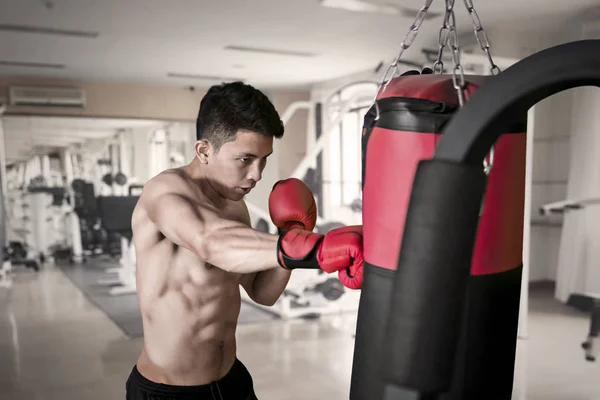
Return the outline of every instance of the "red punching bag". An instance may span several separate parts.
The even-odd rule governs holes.
[[[375,104],[365,116],[362,141],[363,183],[363,227],[365,266],[358,316],[350,395],[351,400],[383,399],[384,377],[389,375],[382,367],[382,361],[390,350],[384,340],[394,276],[397,266],[414,176],[419,160],[431,159],[443,128],[458,109],[458,96],[450,75],[418,74],[413,72],[392,80],[385,90],[380,91]],[[526,121],[522,120],[507,126],[507,131],[496,143],[476,240],[464,318],[460,320],[462,334],[451,393],[458,390],[463,395],[471,383],[468,375],[472,373],[492,390],[506,391],[508,385],[512,388],[512,373],[497,372],[493,378],[491,368],[480,365],[477,357],[482,357],[486,365],[507,368],[514,360],[518,311],[520,291],[525,173]],[[473,330],[489,331],[489,339],[497,347],[490,349],[487,340],[469,346],[468,352],[463,343]],[[486,76],[466,76],[465,99],[485,81]],[[420,325],[429,313],[425,309],[422,316],[412,316],[415,329],[423,335]],[[421,381],[417,379],[406,384],[418,392]],[[418,360],[418,354],[412,354],[413,359]],[[415,289],[414,297],[420,296]]]

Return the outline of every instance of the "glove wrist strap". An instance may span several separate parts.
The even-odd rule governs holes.
[[[279,237],[277,245],[278,253],[278,262],[281,267],[289,270],[296,269],[320,269],[317,259],[317,255],[319,247],[324,237],[325,236],[320,237],[310,251],[300,258],[293,258],[286,255],[282,248],[282,242],[285,236],[290,231],[282,231]]]

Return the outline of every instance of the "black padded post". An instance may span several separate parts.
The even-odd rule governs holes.
[[[377,267],[365,261],[363,281],[357,318],[351,382],[350,395],[350,400],[360,400],[379,399],[383,396],[384,380],[384,375],[381,371],[382,356],[387,350],[384,343],[386,320],[389,313],[390,300],[393,289],[393,277],[396,271]]]
[[[460,334],[466,289],[470,271],[474,239],[477,231],[478,217],[486,182],[486,177],[481,167],[473,167],[462,164],[435,160],[420,161],[416,174],[412,191],[397,271],[395,277],[386,337],[383,347],[385,352],[382,368],[386,379],[401,388],[413,391],[412,397],[384,397],[397,399],[420,398],[414,396],[414,392],[429,395],[446,392],[451,386],[456,349]]]
[[[524,116],[530,108],[540,101],[559,92],[576,87],[585,86],[600,86],[600,40],[582,40],[553,47],[534,54],[518,62],[487,81],[473,95],[458,112],[446,127],[436,149],[434,158],[459,161],[480,166],[493,144],[505,130],[509,123]]]
[[[521,288],[522,266],[504,272],[488,275],[470,276],[467,291],[467,296],[464,312],[464,320],[458,347],[457,358],[453,372],[453,383],[451,391],[439,397],[439,400],[479,400],[483,398],[487,400],[509,400],[512,396]]]
[[[596,337],[600,336],[600,298],[594,298],[594,305],[591,311],[590,323],[590,327],[589,336]]]

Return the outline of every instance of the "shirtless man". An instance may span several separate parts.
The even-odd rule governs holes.
[[[249,85],[237,82],[211,87],[201,102],[197,123],[196,156],[191,163],[181,168],[164,171],[146,184],[132,217],[133,240],[137,259],[137,288],[144,329],[144,347],[127,381],[127,399],[136,400],[181,399],[256,400],[251,375],[236,356],[236,327],[241,304],[240,285],[256,303],[272,306],[281,295],[294,268],[319,268],[329,273],[336,272],[347,286],[355,286],[362,277],[362,227],[346,227],[321,235],[312,232],[316,221],[316,206],[311,192],[300,180],[290,179],[275,184],[269,199],[271,218],[280,231],[277,235],[251,229],[249,214],[243,199],[257,183],[273,149],[273,138],[283,137],[283,125],[276,110],[265,95]]]

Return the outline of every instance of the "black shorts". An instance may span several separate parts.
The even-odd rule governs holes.
[[[246,367],[237,358],[229,372],[222,378],[209,384],[194,386],[176,386],[157,383],[151,381],[142,376],[135,365],[127,381],[126,388],[126,400],[257,400],[253,387],[253,381]]]

